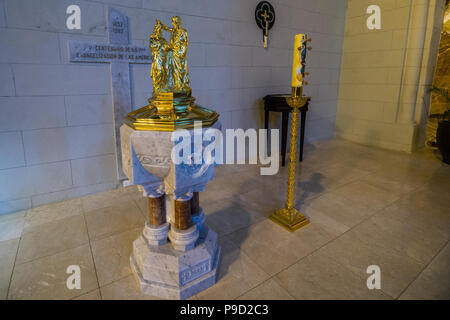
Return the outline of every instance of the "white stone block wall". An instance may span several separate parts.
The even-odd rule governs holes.
[[[337,136],[357,142],[394,150],[411,151],[424,145],[429,98],[426,89],[432,82],[443,18],[445,0],[349,0],[346,15],[345,35],[340,78],[338,113],[336,124],[336,132]],[[368,5],[378,5],[381,10],[381,30],[369,30],[366,26],[366,21],[369,16],[366,12]]]
[[[307,67],[311,75],[305,93],[313,97],[306,127],[306,140],[311,141],[333,137],[336,114],[338,86],[345,22],[346,0],[271,0],[276,12],[276,24],[269,33],[269,49],[262,48],[262,32],[254,22],[254,10],[259,0],[0,0],[0,150],[0,214],[25,209],[42,204],[106,190],[117,186],[113,130],[109,64],[70,63],[68,59],[67,41],[72,40],[107,42],[105,13],[108,4],[129,16],[131,40],[134,44],[146,45],[156,18],[169,25],[171,16],[179,15],[189,33],[190,41],[188,62],[193,92],[198,104],[217,110],[224,128],[263,128],[263,112],[262,97],[270,93],[290,93],[293,41],[295,33],[307,33],[312,39],[313,51],[308,52]],[[149,65],[130,65],[133,108],[145,106],[152,90]],[[67,30],[66,25],[66,7],[75,3],[81,7],[81,30]],[[272,114],[271,127],[279,126],[279,118]]]

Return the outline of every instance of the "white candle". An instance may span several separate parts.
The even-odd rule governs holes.
[[[306,44],[306,38],[307,40],[306,34],[295,34],[294,47],[293,58],[292,81],[292,87],[299,87],[303,86],[303,81],[305,69]]]

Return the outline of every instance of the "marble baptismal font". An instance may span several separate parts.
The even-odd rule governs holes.
[[[221,251],[216,233],[204,225],[205,215],[199,204],[199,192],[204,191],[208,182],[214,178],[214,164],[202,160],[194,163],[190,161],[175,163],[172,159],[172,151],[178,142],[171,137],[175,130],[182,129],[191,139],[193,148],[194,135],[200,131],[201,136],[208,128],[220,128],[217,112],[195,105],[191,92],[186,55],[189,43],[187,31],[182,27],[181,18],[174,16],[171,28],[157,20],[149,41],[149,48],[152,55],[151,77],[153,82],[153,93],[148,105],[128,114],[125,123],[120,129],[123,169],[125,174],[133,184],[137,185],[148,199],[149,209],[148,219],[141,235],[133,243],[133,250],[130,259],[131,267],[143,293],[155,296],[172,299],[185,299],[213,285],[217,277]],[[171,34],[169,42],[162,36],[164,30]],[[200,130],[193,127],[201,122]]]

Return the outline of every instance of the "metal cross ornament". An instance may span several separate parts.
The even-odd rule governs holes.
[[[255,17],[256,23],[259,28],[263,30],[263,40],[264,48],[267,48],[268,38],[268,31],[273,27],[275,20],[275,12],[273,6],[267,1],[262,1],[258,3],[258,4],[255,10]]]

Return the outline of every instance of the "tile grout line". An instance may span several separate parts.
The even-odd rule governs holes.
[[[97,288],[95,289],[94,289],[85,293],[83,293],[74,297],[73,297],[68,300],[74,300],[84,295],[92,293],[96,290],[97,290],[101,291],[99,290],[101,289]]]
[[[371,215],[361,221],[337,237],[327,242],[318,248],[312,251],[303,257],[273,275],[268,274],[269,278],[258,284],[252,287],[237,297],[234,299],[236,299],[259,286],[271,279],[277,276],[276,275],[292,266],[308,256],[319,250],[331,242],[335,240],[358,225],[364,222],[369,219],[380,211],[384,209],[388,206],[397,201],[397,199],[391,203],[380,209],[376,211]],[[231,232],[225,234],[220,237],[229,235],[243,229],[248,228],[252,226],[265,220],[269,220],[266,216],[262,219],[254,223],[237,229]],[[340,188],[346,185],[357,181],[366,176],[370,174],[370,172],[368,172],[360,177],[338,186],[336,186],[336,189]],[[240,245],[236,245],[238,249],[243,251],[244,254],[254,263],[260,268],[262,267],[256,262],[252,260],[247,253],[242,249]],[[291,297],[295,299],[290,293],[287,289],[280,285]],[[317,198],[327,193],[325,191],[322,195],[318,195],[312,198],[313,199]],[[355,273],[350,270],[353,274]],[[266,273],[262,268],[262,270]],[[358,278],[360,278],[358,274]]]
[[[13,275],[16,267],[16,263],[19,250],[20,244],[22,237],[23,236],[21,236],[18,243],[16,253],[14,260],[13,268],[12,269],[9,283],[7,291],[7,294],[5,300],[9,300],[9,296],[11,287]]]
[[[396,202],[401,198],[407,194],[405,193],[397,199],[393,201],[385,206],[377,210],[372,214],[359,222],[352,227],[335,238],[330,240],[321,246],[307,254],[288,266],[287,266],[279,271],[269,278],[270,279],[276,277],[280,273],[293,266],[293,265],[310,256],[330,243],[334,241],[342,236],[346,233],[372,218],[374,216],[386,208]],[[361,277],[357,274],[356,274],[345,266],[343,266],[356,276],[361,279]],[[396,299],[389,294],[382,292],[393,299]],[[247,292],[255,288],[261,284],[254,287],[247,291]],[[258,264],[249,257],[252,261],[260,267]],[[340,262],[333,260],[340,265],[342,265]],[[243,250],[247,256],[249,255]],[[288,289],[281,286],[286,290]],[[358,181],[355,180],[351,182]],[[238,230],[245,228],[244,227]],[[239,245],[239,249],[241,249],[240,247]],[[414,189],[415,190],[418,188]],[[288,292],[290,295],[289,291]]]
[[[279,284],[274,278],[275,275],[272,275],[272,277],[269,273],[269,278],[265,280],[253,287],[248,290],[247,290],[243,293],[232,300],[236,300],[238,299],[247,293],[256,288],[273,279],[284,291],[285,290],[288,295],[294,300],[299,300],[292,296],[291,294],[288,290]]]
[[[401,199],[401,198],[406,196],[408,194],[420,188],[420,186],[408,192],[403,194],[397,199],[376,211],[372,214],[350,228],[346,231],[335,238],[329,241],[323,245],[306,255],[298,260],[292,264],[284,268],[275,274],[274,275],[273,277],[277,276],[278,274],[282,272],[309,256],[313,254],[327,245],[332,242],[336,240],[351,230],[352,230],[361,224],[369,220],[376,215],[380,213],[380,212]],[[343,266],[340,262],[333,259],[333,261],[344,267],[359,278],[363,280],[359,275],[355,273],[344,265]],[[383,293],[384,293],[393,299],[397,299],[389,294],[383,291]]]
[[[350,228],[346,231],[336,237],[337,238],[332,239],[313,251],[298,260],[294,263],[289,266],[289,267],[310,255],[311,255],[325,246],[339,238],[348,232],[354,229],[361,224],[369,220],[377,214],[400,199],[400,196],[399,199],[397,199],[393,201],[385,206],[375,211],[370,215],[363,219],[359,222]],[[278,273],[274,275],[276,275],[288,268],[285,268]]]
[[[87,244],[87,242],[84,243],[75,245],[76,246],[71,247],[49,254],[48,254],[31,259],[17,264],[17,266],[20,266],[40,259],[49,257],[58,254],[62,253],[66,251],[75,249],[83,246]],[[56,222],[62,222],[59,220],[62,220],[76,217],[81,215],[83,214],[75,214],[77,215],[73,215],[43,223],[30,228],[38,227],[42,227],[43,225],[50,224]],[[25,231],[25,220],[24,222],[24,227],[22,231],[20,239],[25,235],[32,232],[28,231]],[[29,211],[35,209],[33,208],[27,210],[23,210],[28,212],[24,215],[24,220],[28,215]],[[43,214],[38,211],[37,216],[41,215]],[[70,199],[68,200],[63,200],[65,201],[69,201]]]
[[[450,242],[450,240],[447,240],[447,241],[438,251],[434,256],[424,267],[411,282],[407,285],[405,289],[401,291],[401,292],[396,299],[397,301],[406,291],[419,277],[428,267],[437,257],[444,249]]]
[[[86,232],[88,237],[88,241],[90,250],[91,256],[93,263],[95,273],[98,287],[100,299],[102,300],[102,296],[99,283],[98,274],[96,266],[92,248],[91,241],[89,233],[86,219],[85,214],[84,208],[82,206],[83,217],[84,223],[85,221]]]
[[[398,201],[412,192],[424,186],[422,184],[412,190],[399,195],[399,198],[394,200],[384,207],[377,210],[372,214],[365,219],[356,224],[340,235],[314,250],[304,257],[295,262],[291,265],[289,267],[303,259],[319,250],[323,247],[327,245],[331,242],[337,239],[342,235],[348,231],[357,227],[374,216],[378,214],[387,207]],[[249,228],[257,223],[261,222],[266,219],[265,215],[262,215],[263,219],[260,220],[243,227],[237,229],[231,232],[224,234],[223,236],[229,235],[242,229]],[[269,275],[269,278],[256,285],[242,294],[237,297],[238,298],[243,295],[247,292],[265,283],[269,280],[274,278],[277,274],[286,269],[286,268],[272,276]],[[408,286],[412,284],[420,275],[427,267],[445,247],[445,244],[434,257],[430,261],[412,282]],[[88,237],[95,270],[97,278],[98,287],[100,291],[100,289],[95,262],[93,255],[90,237],[88,232]],[[345,185],[353,182],[360,181],[362,177],[359,178],[351,181],[349,181],[345,184],[338,186],[339,188]],[[19,244],[17,249],[13,270],[15,267],[16,261],[20,243],[20,239]],[[134,200],[136,206],[140,209],[141,213],[143,213],[141,209],[137,203],[138,200]],[[129,276],[129,275],[112,282],[106,285],[108,285]],[[84,219],[86,227],[87,227],[86,217],[84,215]],[[10,286],[12,279],[12,275],[11,273]],[[241,246],[236,246],[241,250]],[[233,198],[229,197],[230,201]],[[245,252],[243,249],[242,251],[244,254]],[[407,288],[400,294],[401,295]],[[8,289],[8,295],[9,293],[9,287]]]
[[[86,245],[89,242],[87,242],[85,243],[59,251],[55,252],[56,253],[49,254],[28,260],[17,264],[17,266],[19,266],[33,262],[37,261],[37,260],[50,257],[67,251],[79,248]]]
[[[100,289],[113,284],[124,279],[128,277],[133,276],[133,274],[131,271],[130,273],[124,276],[117,279],[104,284],[103,285],[99,287],[100,292],[101,291]],[[101,299],[103,300],[103,298],[101,295]]]

